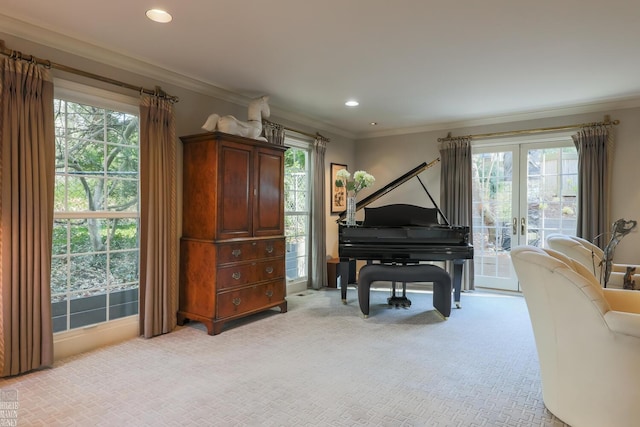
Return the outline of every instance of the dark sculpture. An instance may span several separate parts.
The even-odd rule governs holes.
[[[612,226],[612,235],[610,241],[604,249],[603,258],[602,262],[605,264],[604,273],[604,286],[606,287],[612,270],[613,258],[616,247],[623,237],[636,227],[638,221],[632,220],[625,220],[621,218],[614,222]]]
[[[626,270],[624,277],[623,289],[635,290],[635,282],[632,278],[633,274],[635,273],[636,269],[635,267],[627,267]]]

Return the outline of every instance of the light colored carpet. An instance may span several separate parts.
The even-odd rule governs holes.
[[[409,294],[414,304],[408,309],[387,307],[388,291],[372,293],[370,318],[362,319],[354,289],[349,289],[349,305],[342,304],[338,290],[307,291],[288,297],[289,312],[270,311],[227,325],[221,335],[208,336],[200,323],[188,324],[167,335],[147,340],[141,338],[66,359],[49,369],[0,381],[1,390],[17,390],[19,402],[18,421],[23,426],[352,426],[565,426],[543,406],[536,350],[523,297],[484,292],[463,293],[461,310],[454,309],[446,322],[433,311],[431,293]]]

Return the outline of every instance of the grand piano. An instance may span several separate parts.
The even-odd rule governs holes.
[[[445,318],[449,316],[451,308],[451,285],[453,290],[456,307],[460,309],[460,299],[462,275],[465,260],[473,258],[473,247],[469,241],[469,226],[451,225],[434,200],[418,175],[439,162],[438,158],[429,163],[424,162],[362,200],[356,204],[356,211],[365,208],[364,221],[358,222],[356,226],[348,226],[343,222],[347,212],[341,213],[337,220],[339,227],[339,274],[342,301],[346,303],[347,288],[350,277],[355,277],[355,260],[366,260],[368,265],[361,269],[360,274],[371,264],[380,265],[379,270],[382,274],[377,280],[392,280],[393,297],[388,302],[402,300],[411,304],[406,298],[404,286],[402,297],[395,297],[395,282],[422,281],[436,283],[435,277],[440,275],[442,270],[434,266],[420,266],[420,261],[453,261],[452,277],[439,278],[449,281],[448,293],[438,290],[439,295],[436,299],[436,289],[434,285],[434,306]],[[366,207],[413,177],[417,178],[434,207],[427,208],[406,204],[394,204],[371,208]],[[358,293],[361,310],[366,318],[369,308],[369,290],[359,288]],[[427,275],[426,280],[421,280],[420,274]],[[421,270],[425,273],[414,273]]]

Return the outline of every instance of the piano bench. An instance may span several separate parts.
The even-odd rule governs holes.
[[[448,318],[451,312],[452,300],[452,287],[451,276],[442,268],[435,265],[427,264],[401,265],[368,264],[362,267],[359,272],[357,291],[359,304],[361,310],[365,318],[369,316],[370,300],[370,288],[372,283],[376,281],[417,282],[433,282],[433,306],[445,319]]]

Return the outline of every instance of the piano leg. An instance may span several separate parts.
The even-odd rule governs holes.
[[[339,286],[341,291],[341,297],[343,304],[347,304],[347,289],[349,282],[350,270],[349,272],[350,264],[349,258],[345,260],[341,259],[338,266],[337,270],[337,281],[339,282]]]
[[[454,301],[456,308],[461,309],[461,286],[462,282],[463,270],[465,259],[453,260],[453,279]]]

